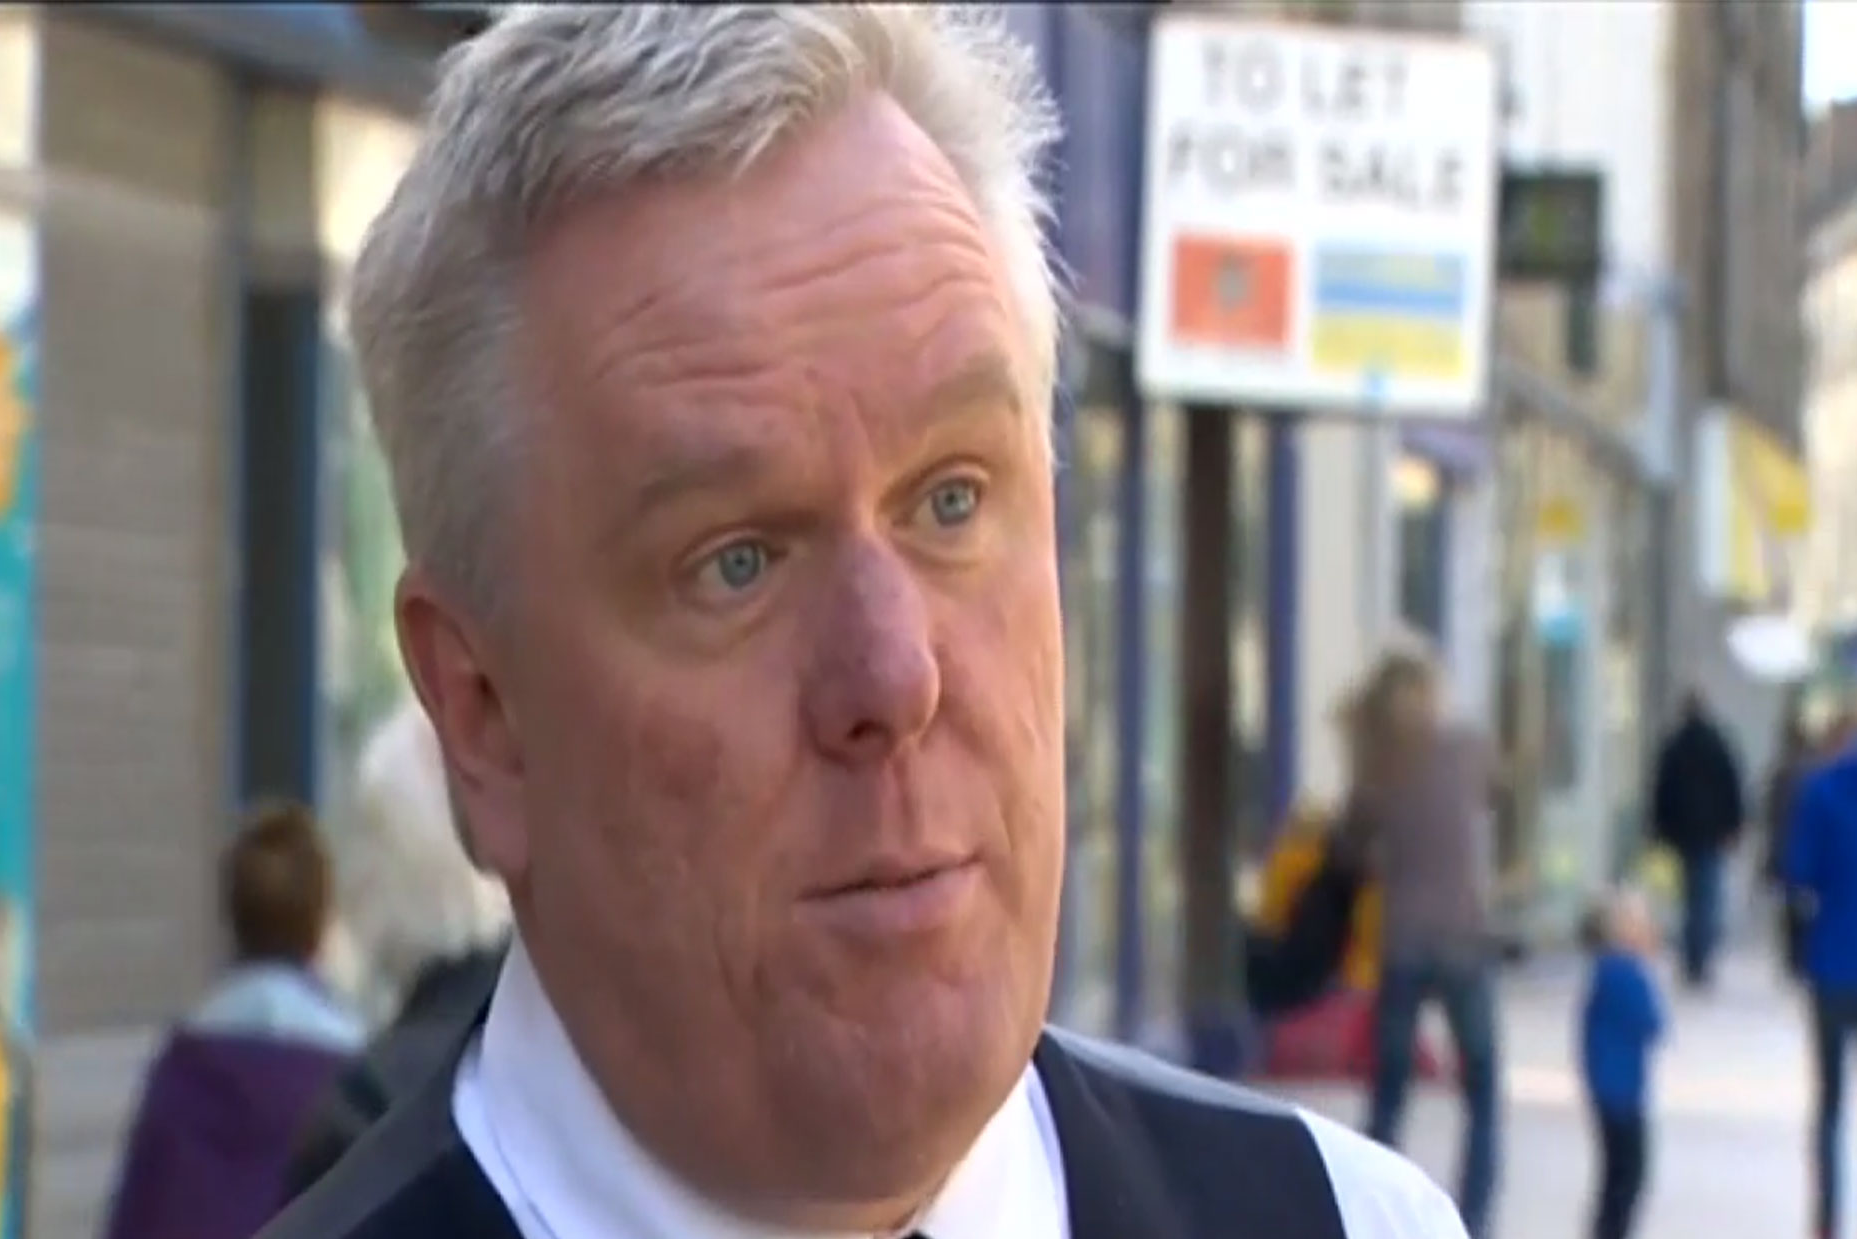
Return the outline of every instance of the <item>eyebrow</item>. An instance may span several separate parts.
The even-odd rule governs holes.
[[[677,449],[665,460],[654,467],[629,506],[634,517],[642,517],[689,494],[744,487],[769,466],[765,447],[743,443]]]
[[[772,466],[767,446],[758,442],[681,447],[653,469],[630,506],[634,517],[642,517],[685,496],[706,491],[745,489]],[[977,355],[935,385],[918,403],[909,422],[922,434],[937,423],[955,420],[985,408],[1003,408],[1017,418],[1024,414],[1021,386],[1009,355],[992,349]]]
[[[919,404],[914,423],[925,427],[945,417],[982,406],[1004,407],[1016,415],[1024,415],[1022,386],[1016,368],[1007,354],[997,350],[989,350],[975,356],[937,384]]]

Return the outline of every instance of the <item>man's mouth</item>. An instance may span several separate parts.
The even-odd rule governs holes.
[[[826,898],[862,893],[900,890],[937,877],[972,861],[970,857],[948,855],[913,858],[879,858],[862,867],[851,878],[834,881],[816,889],[810,898]]]
[[[930,932],[955,922],[980,884],[981,867],[976,857],[906,859],[873,863],[853,878],[826,885],[802,901],[809,917],[839,932],[869,937],[905,936]]]

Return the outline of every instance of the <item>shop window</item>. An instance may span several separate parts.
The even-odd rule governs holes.
[[[1065,895],[1069,938],[1062,1017],[1066,1023],[1094,1033],[1109,1033],[1113,1019],[1116,976],[1118,849],[1117,808],[1118,731],[1119,503],[1124,443],[1121,409],[1091,402],[1074,415],[1064,493],[1066,533],[1062,571],[1066,663],[1066,709],[1069,853]]]
[[[409,120],[332,97],[315,100],[307,120],[315,173],[309,234],[325,273],[321,372],[324,494],[320,563],[323,649],[322,696],[326,759],[321,771],[321,794],[338,821],[352,811],[354,782],[361,756],[375,732],[411,696],[393,628],[392,597],[404,560],[387,463],[374,432],[364,391],[347,347],[346,326],[341,315],[349,272],[367,226],[385,203],[410,160],[418,133]]]
[[[1234,810],[1238,816],[1238,846],[1243,856],[1272,830],[1269,755],[1268,650],[1270,546],[1269,511],[1269,429],[1263,418],[1246,416],[1233,425],[1232,562],[1228,577],[1232,585],[1231,681],[1232,763],[1234,774]]]
[[[1651,593],[1656,578],[1649,560],[1648,525],[1643,495],[1629,484],[1614,479],[1608,487],[1608,513],[1605,533],[1610,562],[1607,569],[1609,607],[1602,661],[1604,746],[1601,753],[1605,772],[1607,813],[1612,842],[1611,875],[1626,872],[1642,839],[1643,773],[1647,766],[1650,722],[1645,713],[1645,645]]]
[[[1398,514],[1398,580],[1400,615],[1405,625],[1439,647],[1444,643],[1449,569],[1447,558],[1447,509],[1444,499],[1444,486],[1436,466],[1408,457],[1396,462],[1394,485]]]
[[[1143,874],[1147,889],[1143,891],[1145,1011],[1159,1016],[1179,1011],[1184,911],[1180,853],[1181,809],[1179,796],[1181,689],[1179,616],[1183,598],[1182,493],[1185,460],[1186,416],[1178,406],[1162,405],[1147,409],[1145,476],[1147,507],[1144,517],[1147,558],[1140,601],[1146,612],[1147,700],[1141,766],[1144,809]]]
[[[1581,644],[1569,633],[1552,633],[1541,648],[1543,683],[1543,774],[1545,789],[1551,792],[1572,791],[1579,786],[1582,744]]]
[[[30,167],[34,161],[37,142],[39,81],[38,66],[39,35],[37,14],[30,8],[9,6],[0,10],[0,169],[18,169]]]
[[[242,434],[237,438],[241,499],[236,509],[242,562],[238,590],[239,700],[237,715],[239,800],[279,796],[308,800],[317,796],[317,665],[321,648],[313,590],[304,588],[318,564],[318,291],[313,287],[245,288],[242,298]]]
[[[360,757],[372,734],[412,692],[399,654],[393,616],[393,597],[404,559],[388,467],[371,425],[367,402],[349,354],[325,325],[323,356],[325,491],[330,501],[323,528],[323,701],[333,760],[325,764],[323,793],[335,806],[348,810]]]

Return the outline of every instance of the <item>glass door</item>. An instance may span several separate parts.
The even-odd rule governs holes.
[[[1074,416],[1071,458],[1066,464],[1064,520],[1069,523],[1062,574],[1066,663],[1067,808],[1069,837],[1065,895],[1070,947],[1060,1019],[1092,1034],[1108,1034],[1114,1022],[1116,972],[1118,841],[1116,806],[1117,741],[1119,496],[1124,444],[1123,412],[1113,405],[1086,403]]]

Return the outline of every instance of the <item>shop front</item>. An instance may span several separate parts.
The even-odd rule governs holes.
[[[1394,589],[1395,613],[1402,629],[1435,652],[1457,710],[1465,717],[1483,723],[1490,715],[1492,586],[1494,565],[1494,453],[1491,433],[1485,425],[1463,426],[1415,423],[1403,429],[1398,453],[1392,463],[1391,498],[1397,552]]]
[[[1398,615],[1403,626],[1435,648],[1443,648],[1447,639],[1449,549],[1451,540],[1450,481],[1444,470],[1423,456],[1406,450],[1393,461],[1393,494],[1398,545],[1397,576]]]
[[[1074,305],[1058,419],[1061,569],[1067,644],[1069,857],[1054,1018],[1080,1028],[1178,1053],[1184,1032],[1187,925],[1189,716],[1202,704],[1185,693],[1194,660],[1211,651],[1217,664],[1240,670],[1216,676],[1218,738],[1201,763],[1227,769],[1239,790],[1217,813],[1223,830],[1242,812],[1266,820],[1274,786],[1264,667],[1269,663],[1262,583],[1273,567],[1263,535],[1272,494],[1264,481],[1284,437],[1220,412],[1213,427],[1225,484],[1198,497],[1219,536],[1198,541],[1199,570],[1189,567],[1189,472],[1208,430],[1179,405],[1145,404],[1134,390],[1132,355],[1148,23],[1137,6],[1027,6],[1007,10],[1007,21],[1034,48],[1064,114],[1066,135],[1053,162],[1058,251],[1073,281]],[[1218,593],[1215,638],[1190,633],[1193,580],[1202,593]]]
[[[1065,135],[1052,163],[1051,184],[1057,200],[1055,246],[1072,280],[1073,302],[1058,419],[1060,547],[1067,647],[1069,859],[1053,1018],[1088,1031],[1173,1049],[1179,1042],[1184,912],[1182,873],[1182,617],[1186,599],[1183,527],[1189,420],[1179,407],[1144,405],[1134,390],[1132,348],[1147,24],[1135,6],[1027,6],[1005,10],[1008,24],[1033,47],[1064,115]]]
[[[1650,758],[1648,635],[1656,577],[1650,540],[1653,494],[1627,452],[1605,452],[1601,440],[1525,415],[1504,427],[1498,466],[1502,566],[1495,648],[1495,692],[1501,749],[1508,758],[1497,823],[1500,888],[1508,930],[1522,941],[1566,940],[1592,892],[1629,874],[1644,844],[1644,787]]]
[[[1785,612],[1793,605],[1807,537],[1812,533],[1813,505],[1809,475],[1800,461],[1753,420],[1732,407],[1718,407],[1705,414],[1698,429],[1696,454],[1699,570],[1706,593],[1742,611]]]
[[[1141,574],[1152,568],[1143,517],[1151,435],[1132,388],[1129,339],[1138,187],[1128,170],[1138,166],[1144,65],[1140,23],[1113,9],[1026,6],[1005,10],[1009,26],[1032,47],[1063,113],[1065,133],[1047,174],[1057,205],[1053,242],[1072,281],[1072,307],[1056,421],[1061,572],[1066,637],[1069,847],[1054,1018],[1093,1033],[1131,1038],[1137,1030],[1143,998],[1145,873],[1152,872],[1144,842],[1143,760],[1150,715],[1142,694],[1151,649],[1139,607]]]
[[[348,282],[366,227],[384,204],[412,156],[418,133],[411,118],[341,98],[323,97],[310,103],[320,173],[317,183],[317,249],[321,294],[317,324],[320,508],[318,524],[319,644],[319,799],[333,821],[352,822],[358,810],[353,791],[364,753],[377,730],[395,711],[412,700],[394,629],[393,597],[404,561],[386,461],[373,429],[367,402],[348,347],[344,311]]]
[[[1825,519],[1807,470],[1797,455],[1741,408],[1726,404],[1706,411],[1697,428],[1695,460],[1698,575],[1708,607],[1716,613],[1728,664],[1723,673],[1700,682],[1741,748],[1752,778],[1759,778],[1777,754],[1785,714],[1815,669],[1812,634],[1802,624],[1810,579],[1807,575],[1815,519]],[[1807,700],[1823,700],[1821,691],[1804,693]]]
[[[320,317],[327,302],[321,231],[340,232],[317,190],[376,140],[316,115],[325,99],[369,99],[368,108],[416,107],[421,59],[357,37],[344,6],[16,6],[0,13],[0,1005],[5,1017],[4,1093],[17,1093],[23,1049],[32,1055],[33,1129],[43,1137],[31,1208],[34,1233],[91,1234],[122,1115],[96,1097],[132,1102],[145,1031],[192,1000],[218,963],[222,943],[212,894],[216,857],[244,802],[263,794],[316,797],[318,770],[335,762],[317,740],[322,652],[315,590],[320,502]],[[15,1216],[20,1123],[0,1129],[11,1217]]]

